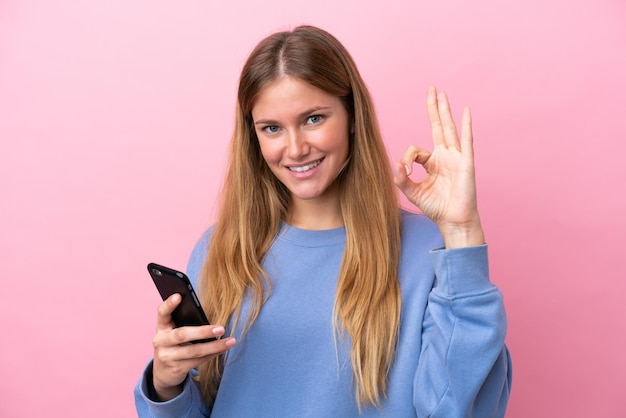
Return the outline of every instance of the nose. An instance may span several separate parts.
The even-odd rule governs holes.
[[[308,142],[305,134],[301,132],[296,131],[290,133],[287,138],[286,151],[287,156],[291,159],[297,160],[309,154],[310,150],[310,146]]]

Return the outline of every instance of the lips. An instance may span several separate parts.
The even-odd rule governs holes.
[[[302,173],[310,170],[320,165],[323,160],[323,158],[301,166],[287,166],[288,169],[293,172]]]

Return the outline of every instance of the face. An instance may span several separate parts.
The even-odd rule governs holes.
[[[340,99],[321,90],[295,77],[283,76],[261,90],[252,109],[252,115],[262,154],[272,172],[289,190],[294,204],[313,201],[323,201],[338,202],[338,193],[333,185],[348,156],[349,148],[349,117]]]

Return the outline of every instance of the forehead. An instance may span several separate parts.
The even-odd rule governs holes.
[[[310,108],[321,107],[334,107],[341,104],[341,100],[336,96],[330,94],[299,78],[285,75],[280,77],[261,89],[256,99],[252,108],[252,114],[254,119],[280,115],[298,114]]]

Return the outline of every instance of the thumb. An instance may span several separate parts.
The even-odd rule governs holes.
[[[422,190],[423,184],[422,182],[416,182],[411,179],[408,175],[409,169],[407,165],[400,163],[396,163],[396,174],[394,177],[394,182],[400,191],[405,195],[408,200],[419,208],[420,206],[420,191]]]
[[[406,189],[412,185],[412,181],[409,177],[411,170],[410,166],[402,163],[397,161],[396,168],[394,178],[394,182],[397,187],[406,195]]]
[[[158,309],[157,330],[165,329],[169,329],[174,326],[171,315],[172,313],[180,303],[182,299],[181,295],[177,293],[174,293],[159,305]]]

